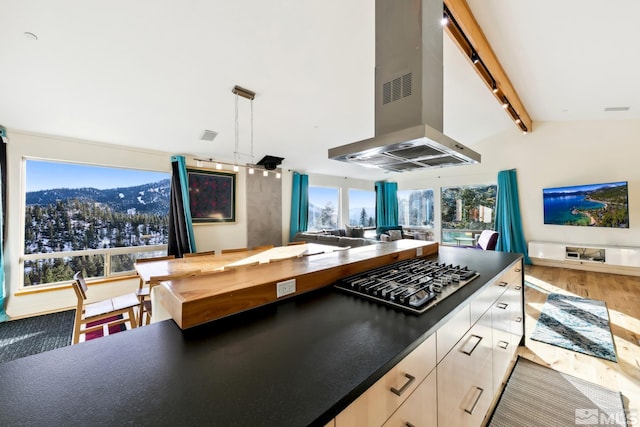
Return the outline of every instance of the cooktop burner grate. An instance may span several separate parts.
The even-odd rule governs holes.
[[[406,311],[419,314],[424,312],[479,276],[477,272],[462,266],[447,265],[424,259],[417,258],[402,261],[381,267],[341,279],[335,284],[335,288],[387,305],[396,307]]]

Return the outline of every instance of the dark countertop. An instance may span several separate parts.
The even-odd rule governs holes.
[[[339,292],[331,287],[318,290],[183,331],[172,321],[166,321],[80,344],[0,364],[0,425],[143,425],[300,426],[326,423],[432,333],[463,302],[520,257],[516,254],[441,247],[437,257],[440,262],[467,265],[479,272],[481,276],[421,316],[409,314]]]

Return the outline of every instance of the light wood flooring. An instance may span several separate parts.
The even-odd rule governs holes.
[[[525,280],[536,286],[525,286],[525,310],[526,314],[525,335],[525,347],[518,350],[521,356],[561,372],[572,375],[623,393],[626,408],[640,414],[640,277],[593,272],[562,268],[538,266],[526,266],[525,271]],[[605,301],[607,306],[618,360],[617,363],[591,356],[585,355],[529,339],[535,327],[536,322],[548,293],[558,293]]]

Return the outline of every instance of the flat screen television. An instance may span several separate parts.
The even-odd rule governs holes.
[[[621,228],[629,228],[628,195],[628,185],[625,181],[595,184],[550,188],[543,189],[544,224],[602,227]]]

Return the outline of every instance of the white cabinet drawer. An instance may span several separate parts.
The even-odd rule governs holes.
[[[381,426],[391,415],[411,394],[436,366],[436,338],[434,333],[396,365],[372,386],[334,418],[336,427]]]
[[[510,284],[517,283],[521,283],[522,273],[523,268],[522,264],[522,260],[520,260],[515,263],[505,275],[507,280]]]
[[[470,308],[468,304],[451,318],[441,327],[436,331],[437,341],[437,359],[439,363],[453,347],[464,335],[469,329],[471,325],[470,318]]]
[[[427,377],[390,418],[384,425],[384,427],[394,427],[421,426],[428,427],[437,425],[437,397],[436,370],[433,370]]]
[[[478,296],[475,297],[470,303],[470,312],[471,324],[474,324],[492,305],[505,291],[509,285],[507,274],[495,282],[483,289]]]
[[[505,293],[505,295],[511,307],[509,314],[509,324],[510,328],[509,331],[514,337],[519,342],[523,334],[524,317],[523,312],[523,295],[522,284],[518,283],[512,283]]]
[[[510,333],[502,331],[493,330],[493,364],[493,391],[494,395],[501,390],[503,380],[510,364],[515,355],[515,351],[517,348],[517,344],[514,344]]]
[[[492,340],[491,315],[490,310],[479,320],[437,367],[438,387],[438,426],[480,426],[493,399],[492,356]]]

